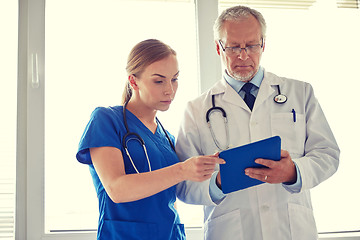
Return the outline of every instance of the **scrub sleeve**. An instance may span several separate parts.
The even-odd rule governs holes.
[[[123,106],[115,106],[117,107],[97,108],[94,110],[81,138],[76,156],[77,160],[81,163],[88,164],[99,201],[99,217],[97,239],[100,240],[144,240],[148,239],[169,240],[185,240],[185,234],[184,227],[180,222],[179,216],[174,207],[174,203],[176,200],[176,185],[152,196],[136,201],[124,203],[114,203],[107,194],[92,164],[89,149],[95,147],[102,147],[106,146],[120,149],[123,155],[126,174],[136,174],[122,146],[122,137],[127,133],[123,121]],[[172,149],[165,135],[164,131],[159,125],[154,135],[150,130],[146,128],[138,118],[130,112],[126,110],[128,126],[130,131],[138,133],[143,139],[147,148],[152,170],[154,170],[174,164],[179,161],[175,153]],[[136,166],[140,172],[148,172],[148,165],[141,147],[133,143],[129,148]],[[170,133],[171,141],[174,141],[174,137]]]

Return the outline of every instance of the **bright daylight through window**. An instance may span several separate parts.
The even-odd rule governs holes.
[[[357,96],[360,83],[356,79],[358,75],[357,70],[359,66],[360,47],[356,43],[360,41],[360,28],[346,27],[360,23],[359,5],[356,9],[355,1],[348,1],[347,6],[353,8],[344,8],[344,1],[326,0],[318,0],[316,1],[283,1],[283,5],[269,5],[276,1],[269,1],[268,6],[259,9],[263,14],[267,23],[267,37],[262,61],[262,65],[269,71],[283,76],[301,80],[311,83],[329,122],[341,150],[339,168],[335,175],[311,190],[312,200],[317,227],[320,233],[347,232],[351,234],[359,234],[360,210],[359,206],[360,196],[354,189],[359,184],[359,180],[354,178],[357,174],[360,164],[356,159],[357,153],[357,137],[360,133],[360,128],[358,123],[360,119],[359,109],[356,105],[359,101]],[[339,82],[348,84],[345,90],[339,91]],[[335,46],[342,46],[334,51]],[[227,3],[226,7],[232,5]]]
[[[46,0],[45,115],[45,231],[95,230],[97,226],[98,207],[95,192],[87,166],[79,164],[75,158],[79,139],[93,109],[98,106],[110,106],[120,104],[122,92],[126,78],[125,67],[127,55],[134,44],[148,38],[158,38],[171,46],[177,51],[180,67],[179,88],[176,98],[169,111],[159,114],[160,119],[166,129],[176,136],[182,113],[186,102],[199,94],[198,80],[195,16],[195,6],[193,1],[160,1],[76,0]],[[312,190],[314,209],[319,232],[359,231],[360,211],[358,204],[360,196],[354,190],[359,183],[356,170],[360,168],[359,161],[356,161],[357,147],[355,137],[360,135],[358,107],[354,106],[358,101],[359,81],[356,81],[358,63],[360,35],[358,27],[348,27],[360,23],[359,9],[338,8],[335,0],[311,1],[311,6],[300,9],[266,7],[258,9],[264,14],[268,24],[268,29],[262,63],[266,69],[279,75],[310,82],[313,86],[341,149],[340,167],[337,173],[330,179]],[[178,203],[179,212],[183,221],[187,227],[202,226],[202,206],[194,206]],[[339,92],[337,82],[350,82],[344,91]],[[216,51],[214,47],[206,51]]]
[[[98,106],[109,106],[120,105],[124,83],[127,78],[125,70],[127,57],[131,49],[137,42],[149,38],[156,38],[168,44],[177,51],[180,71],[179,82],[179,89],[169,111],[159,114],[159,118],[163,124],[172,134],[176,136],[182,112],[187,99],[197,96],[198,92],[195,27],[194,18],[185,16],[194,16],[194,3],[190,1],[124,1],[102,0],[91,1],[83,0],[47,0],[46,5],[46,48],[45,131],[45,189],[46,217],[45,222],[47,231],[81,230],[96,229],[98,214],[97,199],[87,165],[79,164],[75,158],[79,140],[93,109]],[[193,210],[189,205],[188,215],[181,218],[191,225],[202,221],[202,209]],[[182,208],[183,204],[179,203],[177,208]],[[192,215],[196,210],[199,214]]]

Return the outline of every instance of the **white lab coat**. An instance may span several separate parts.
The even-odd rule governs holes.
[[[206,111],[212,106],[211,96],[216,94],[215,101],[216,106],[220,106],[227,112],[230,142],[231,146],[238,146],[276,135],[280,136],[282,140],[282,149],[287,150],[298,167],[302,181],[302,187],[299,193],[292,193],[286,190],[282,184],[263,184],[244,190],[231,193],[219,202],[215,204],[211,199],[209,193],[209,180],[202,183],[187,181],[178,185],[178,198],[184,202],[204,205],[205,240],[261,240],[283,240],[294,239],[308,240],[317,239],[317,231],[314,219],[310,195],[310,189],[314,187],[334,174],[338,167],[340,151],[310,84],[295,80],[280,77],[265,71],[263,81],[260,87],[252,113],[243,100],[224,79],[217,82],[210,90],[188,104],[178,136],[176,147],[177,154],[182,161],[192,156],[212,154],[218,150],[214,142],[205,119]],[[219,116],[214,116],[213,126],[217,137],[222,144],[226,140],[223,119]],[[281,93],[287,96],[288,100],[283,104],[275,103],[273,99],[278,93],[276,85],[280,86]],[[292,108],[296,113],[296,122],[294,122]]]

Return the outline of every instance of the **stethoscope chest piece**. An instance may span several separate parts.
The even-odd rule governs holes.
[[[287,97],[283,94],[282,95],[280,91],[280,87],[281,86],[277,85],[278,94],[274,97],[274,101],[279,104],[282,104],[286,102],[287,101]]]
[[[281,104],[285,103],[287,101],[287,97],[286,96],[282,94],[279,94],[275,96],[274,99],[275,102]]]

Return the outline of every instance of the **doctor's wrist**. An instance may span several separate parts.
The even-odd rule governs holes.
[[[220,170],[217,174],[215,184],[216,182],[216,186],[221,190],[222,190],[221,183]]]

